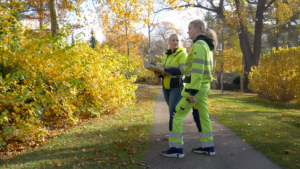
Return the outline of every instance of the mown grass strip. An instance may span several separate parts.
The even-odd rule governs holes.
[[[45,145],[31,152],[24,152],[19,156],[9,161],[0,161],[0,167],[4,168],[17,169],[50,168],[80,169],[105,168],[138,168],[142,166],[141,160],[148,146],[148,139],[153,121],[154,107],[158,93],[158,90],[147,88],[139,88],[136,90],[137,100],[135,105],[131,107],[122,108],[119,112],[112,115],[105,115],[98,119],[94,119],[89,123],[68,131],[64,134],[54,139],[49,140]]]
[[[293,169],[300,168],[300,155],[299,157],[300,149],[300,105],[295,103],[278,103],[259,98],[253,94],[243,94],[231,92],[227,92],[223,94],[219,93],[210,93],[208,101],[210,111],[212,116],[216,118],[219,122],[225,125],[234,131],[240,136],[273,161],[281,166],[285,168]]]

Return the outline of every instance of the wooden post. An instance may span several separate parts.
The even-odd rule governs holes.
[[[151,79],[148,75],[147,80],[147,84],[150,85],[151,83]]]
[[[162,78],[158,78],[158,85],[162,85]]]

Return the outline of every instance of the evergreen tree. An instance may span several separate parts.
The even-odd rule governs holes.
[[[91,46],[91,48],[95,48],[97,43],[97,41],[95,37],[93,29],[91,31],[91,36],[89,42]]]
[[[73,47],[75,43],[74,34],[75,33],[72,33],[72,45]]]

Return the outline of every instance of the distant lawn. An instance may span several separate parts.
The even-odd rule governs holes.
[[[300,167],[300,105],[295,103],[281,103],[271,102],[264,99],[258,98],[258,96],[254,94],[243,94],[235,92],[225,92],[224,94],[220,93],[210,93],[208,101],[210,111],[212,116],[216,118],[219,122],[227,126],[265,155],[280,166],[290,169],[299,169]]]
[[[40,169],[49,168],[58,169],[56,168],[72,169],[81,168],[79,169],[118,168],[141,168],[141,165],[145,165],[141,161],[145,153],[148,146],[148,141],[149,135],[153,121],[154,107],[158,93],[158,90],[146,88],[140,88],[136,90],[137,98],[137,102],[134,106],[121,109],[121,111],[112,115],[105,115],[98,119],[92,119],[90,122],[69,131],[55,139],[51,139],[43,146],[31,152],[24,152],[19,156],[9,161],[0,161],[0,168],[21,169]]]

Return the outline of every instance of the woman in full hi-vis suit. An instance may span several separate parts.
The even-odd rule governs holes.
[[[210,83],[213,79],[211,74],[213,67],[213,51],[217,43],[217,38],[216,33],[212,30],[208,29],[206,24],[203,20],[197,19],[190,22],[188,29],[189,38],[193,40],[193,45],[187,57],[184,69],[185,78],[184,80],[185,86],[181,93],[181,98],[171,116],[172,126],[170,127],[169,140],[169,149],[160,153],[164,156],[182,158],[184,157],[183,150],[183,139],[182,135],[183,131],[183,124],[182,120],[186,117],[190,110],[194,107],[193,116],[200,135],[200,144],[199,148],[192,149],[193,152],[211,155],[215,155],[211,123],[209,117],[207,102],[207,96],[210,90]]]

